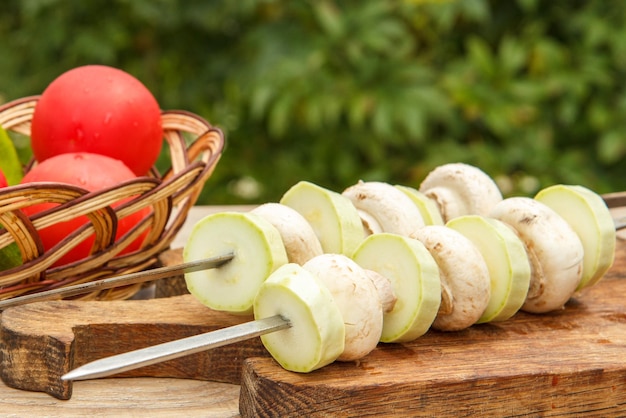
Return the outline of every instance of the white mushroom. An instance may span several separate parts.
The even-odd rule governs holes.
[[[488,215],[493,206],[502,200],[502,195],[498,187],[491,177],[477,167],[462,163],[451,163],[437,167],[427,175],[420,185],[419,190],[427,196],[437,202],[444,221],[446,222],[458,216],[469,214]]]
[[[445,331],[455,331],[464,329],[476,323],[480,318],[488,305],[490,297],[490,279],[487,265],[477,247],[467,238],[460,233],[448,227],[439,225],[431,225],[422,228],[414,233],[412,237],[423,243],[433,256],[440,270],[442,301],[440,309],[432,326],[435,329]]]
[[[285,205],[278,203],[265,203],[251,210],[251,213],[258,215],[262,217],[273,225],[279,232],[286,250],[289,262],[293,262],[301,265],[310,259],[323,253],[322,246],[313,229],[306,219],[297,211]]]
[[[491,216],[508,224],[517,232],[526,246],[532,269],[531,283],[527,299],[522,307],[524,311],[534,313],[544,313],[562,308],[574,293],[582,278],[584,250],[581,242],[577,235],[567,222],[553,210],[537,200],[526,197],[511,197],[503,200],[492,209]]]
[[[306,262],[303,267],[323,282],[329,290],[342,315],[345,328],[345,345],[343,353],[336,359],[340,361],[353,361],[364,357],[376,347],[380,339],[383,327],[383,308],[376,288],[364,269],[347,256],[336,254],[324,254],[313,258]]]
[[[367,182],[361,181],[345,189],[341,194],[349,199],[356,208],[360,216],[367,235],[374,233],[385,232],[394,233],[405,236],[424,225],[421,212],[407,195],[397,188],[387,183],[371,181]]]

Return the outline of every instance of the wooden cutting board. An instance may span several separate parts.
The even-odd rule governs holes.
[[[446,333],[431,331],[413,343],[382,345],[360,362],[336,363],[309,374],[298,374],[284,371],[266,353],[257,339],[124,373],[125,376],[181,377],[241,384],[240,405],[241,416],[362,416],[366,415],[431,416],[559,416],[626,416],[626,244],[619,240],[615,266],[599,284],[573,299],[562,311],[544,315],[519,314],[504,323],[476,325],[462,332]],[[238,323],[249,319],[210,311],[188,295],[141,301],[91,302],[54,301],[38,303],[9,309],[1,315],[0,374],[6,385],[28,390],[46,392],[62,400],[72,396],[72,383],[59,381],[62,374],[86,362],[117,353]]]
[[[72,382],[62,381],[61,376],[76,367],[101,358],[237,324],[252,319],[248,316],[236,316],[213,311],[197,302],[190,294],[170,298],[124,301],[61,301],[41,302],[8,309],[1,316],[0,367],[0,377],[8,386],[20,389],[45,392],[60,399],[69,399],[72,394]],[[225,346],[119,374],[124,377],[138,377],[143,376],[185,378],[239,384],[243,358],[268,355],[258,338],[241,343]]]
[[[595,286],[572,299],[562,311],[541,315],[532,315],[521,312],[506,322],[476,325],[463,331],[450,333],[431,331],[416,341],[406,344],[383,344],[358,363],[336,363],[306,375],[286,372],[271,358],[250,358],[245,361],[240,396],[240,410],[242,417],[287,416],[359,416],[376,415],[456,417],[463,416],[626,416],[626,243],[619,241],[615,264],[606,277]]]

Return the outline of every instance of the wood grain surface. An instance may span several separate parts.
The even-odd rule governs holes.
[[[76,367],[94,360],[125,352],[238,324],[253,319],[251,316],[236,316],[211,310],[198,302],[191,294],[173,297],[149,300],[117,301],[54,301],[34,303],[7,309],[0,320],[2,339],[0,346],[0,375],[7,386],[27,390],[45,392],[60,399],[69,399],[72,395],[72,381],[61,381],[61,376]],[[268,355],[257,338],[121,373],[119,376],[143,376],[185,378],[239,384],[243,358]]]
[[[73,397],[68,400],[59,400],[44,393],[27,391],[11,388],[0,382],[0,415],[4,418],[30,418],[37,417],[56,418],[113,417],[117,418],[134,417],[167,418],[171,417],[200,418],[227,418],[239,416],[238,407],[239,386],[230,384],[184,379],[149,377],[151,378],[111,378],[76,382]]]
[[[243,417],[282,416],[379,416],[388,412],[400,416],[427,416],[448,417],[471,416],[626,416],[626,245],[620,240],[615,265],[598,284],[572,299],[562,310],[548,314],[534,315],[521,312],[506,322],[476,325],[459,332],[437,332],[432,330],[414,342],[403,344],[383,344],[359,362],[335,363],[307,375],[285,371],[272,358],[250,358],[245,361],[240,401],[240,411]]]

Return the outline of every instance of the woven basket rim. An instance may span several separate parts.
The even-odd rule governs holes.
[[[104,189],[91,192],[76,186],[52,182],[42,182],[16,185],[0,189],[0,232],[0,249],[14,243],[26,250],[22,252],[23,265],[0,271],[0,300],[21,295],[103,278],[147,268],[155,264],[159,254],[167,249],[184,223],[188,214],[217,165],[225,148],[226,140],[222,130],[198,115],[186,110],[162,110],[161,115],[164,132],[163,140],[169,147],[170,166],[161,173],[154,165],[149,173]],[[30,136],[30,121],[40,95],[26,96],[0,105],[0,125],[9,131]],[[59,222],[76,213],[88,216],[92,221],[71,234],[49,251],[43,251],[43,245],[34,225],[43,225],[54,220]],[[95,250],[89,256],[71,264],[53,267],[54,260],[68,251],[64,245],[71,248],[90,233],[94,234],[96,239]],[[149,207],[150,214],[143,217],[141,221],[123,237],[114,240],[119,218]],[[30,198],[59,200],[61,205],[29,217],[19,213]],[[84,299],[96,298],[117,299],[128,298],[141,289],[141,285],[85,294]],[[133,237],[146,235],[139,250],[124,255],[120,254],[133,242]],[[25,168],[27,172],[36,162],[33,158]],[[114,204],[121,199],[129,199],[121,204]],[[25,252],[30,258],[25,259]]]

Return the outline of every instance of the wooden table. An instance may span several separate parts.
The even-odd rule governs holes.
[[[180,379],[152,378],[106,378],[108,379],[74,382],[75,391],[71,399],[62,401],[40,392],[31,392],[10,388],[0,382],[0,415],[4,417],[109,417],[170,417],[174,416],[197,417],[239,417],[238,406],[239,386],[219,383]]]
[[[23,391],[8,387],[0,381],[0,415],[10,417],[35,416],[58,417],[91,416],[140,417],[144,416],[157,417],[168,417],[182,414],[187,417],[239,417],[239,399],[240,389],[238,385],[183,379],[159,378],[108,378],[96,380],[75,382],[71,400],[58,400],[44,393]],[[212,211],[224,210],[224,207],[211,208],[199,207],[191,212],[186,226],[173,247],[181,246],[189,232],[189,228],[201,217]],[[235,210],[246,210],[250,207],[228,207]]]

